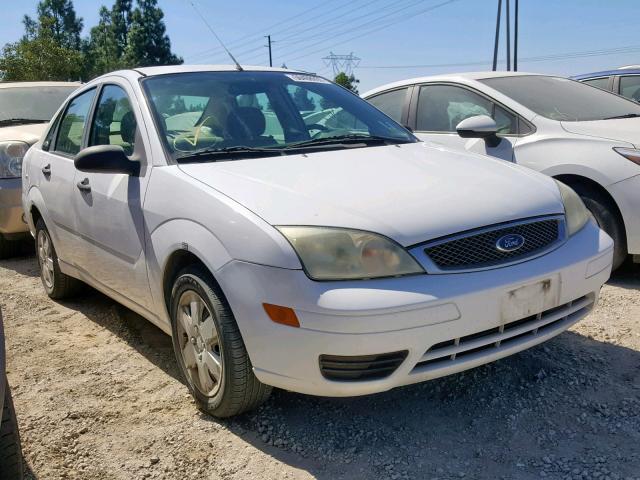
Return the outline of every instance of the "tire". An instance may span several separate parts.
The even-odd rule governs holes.
[[[220,418],[230,417],[254,409],[267,400],[273,388],[263,384],[255,377],[249,357],[237,324],[224,296],[208,271],[198,266],[191,266],[180,272],[173,286],[170,305],[173,345],[177,361],[186,381],[187,385],[199,408],[210,415]]]
[[[614,241],[613,270],[618,269],[625,261],[627,257],[627,246],[625,229],[621,221],[616,213],[611,201],[600,193],[584,185],[578,184],[570,186],[579,194],[588,210],[592,213],[598,224]]]
[[[39,219],[36,224],[36,239],[35,244],[41,280],[47,294],[50,298],[58,300],[74,296],[81,290],[83,284],[78,280],[63,273],[60,269],[57,255],[51,237],[43,220]]]
[[[6,386],[4,402],[0,427],[0,480],[23,480],[23,468],[22,453],[18,426],[8,383]]]
[[[18,255],[21,251],[21,245],[19,241],[14,241],[5,239],[1,233],[0,236],[0,259],[5,259],[13,257]]]

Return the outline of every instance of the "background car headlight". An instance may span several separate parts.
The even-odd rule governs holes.
[[[556,182],[560,190],[564,206],[568,233],[569,237],[582,229],[592,216],[580,197],[573,189],[563,183],[556,180]]]
[[[324,227],[304,227],[282,226],[278,228],[291,244],[298,255],[308,276],[315,280],[331,280],[364,279],[424,273],[420,265],[402,247],[386,237],[368,232],[348,229]]]
[[[17,141],[12,141],[10,142],[0,142],[0,178],[16,178],[21,177],[22,169],[22,162],[25,155],[29,148],[28,143]]]

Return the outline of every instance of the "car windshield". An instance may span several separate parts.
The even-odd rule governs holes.
[[[145,78],[142,83],[153,110],[160,133],[174,159],[178,160],[197,157],[206,160],[207,154],[251,152],[256,156],[263,154],[282,154],[292,150],[334,148],[346,147],[348,142],[362,142],[362,146],[373,145],[374,140],[380,142],[404,143],[417,141],[410,132],[355,95],[323,78],[310,74],[271,72],[234,71],[230,72],[201,72],[160,75]]]
[[[485,84],[509,97],[536,113],[549,119],[561,121],[588,121],[640,116],[640,105],[616,95],[588,85],[564,78],[547,76],[527,75],[484,79],[479,81]]]
[[[70,93],[78,87],[71,86],[34,86],[28,87],[8,87],[0,88],[0,123],[14,122],[15,123],[48,122]]]

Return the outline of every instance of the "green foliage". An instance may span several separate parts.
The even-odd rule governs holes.
[[[0,55],[0,72],[2,72],[2,79],[8,81],[57,81],[77,80],[81,77],[83,59],[82,54],[79,50],[68,48],[61,44],[54,35],[55,27],[53,18],[43,17],[29,33],[29,38],[23,38],[17,42],[5,45]]]
[[[353,74],[348,75],[344,72],[340,72],[334,77],[334,82],[348,89],[357,94],[358,94],[357,84],[360,82]]]
[[[133,0],[115,0],[110,9],[104,6],[100,7],[98,24],[91,28],[88,39],[81,39],[82,19],[77,17],[71,0],[41,0],[37,8],[38,16],[35,20],[28,16],[24,17],[25,34],[20,41],[5,45],[0,55],[0,78],[7,80],[88,80],[102,74],[115,70],[140,66],[179,64],[183,61],[171,52],[171,44],[163,21],[164,13],[157,6],[157,0],[137,0],[137,7],[133,7]]]

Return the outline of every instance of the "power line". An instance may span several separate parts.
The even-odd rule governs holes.
[[[353,73],[353,69],[359,65],[361,59],[353,54],[353,52],[347,55],[337,55],[332,52],[331,51],[329,56],[323,58],[325,65],[332,67],[334,77],[340,72],[344,72],[348,77]]]
[[[519,58],[518,63],[529,63],[576,58],[581,58],[606,55],[628,53],[635,53],[640,51],[640,44],[606,49],[570,52],[559,54],[553,54]],[[434,64],[408,65],[360,65],[359,69],[402,69],[425,68],[444,68],[488,65],[491,63],[488,59],[484,61]]]
[[[371,34],[410,18],[414,18],[419,15],[429,12],[460,0],[447,0],[417,12],[411,12],[407,15],[398,17],[378,27],[369,30],[361,34],[353,36],[341,41],[310,52],[287,60],[290,62],[324,51],[329,48],[333,48],[348,42]],[[307,47],[307,48],[311,48],[326,42],[327,41],[321,41]],[[344,32],[346,33],[334,35],[332,39],[336,37],[341,36],[350,32]],[[367,24],[373,23],[374,22],[367,22]],[[365,26],[365,24],[359,26],[361,27]],[[390,14],[386,16],[392,16]]]

